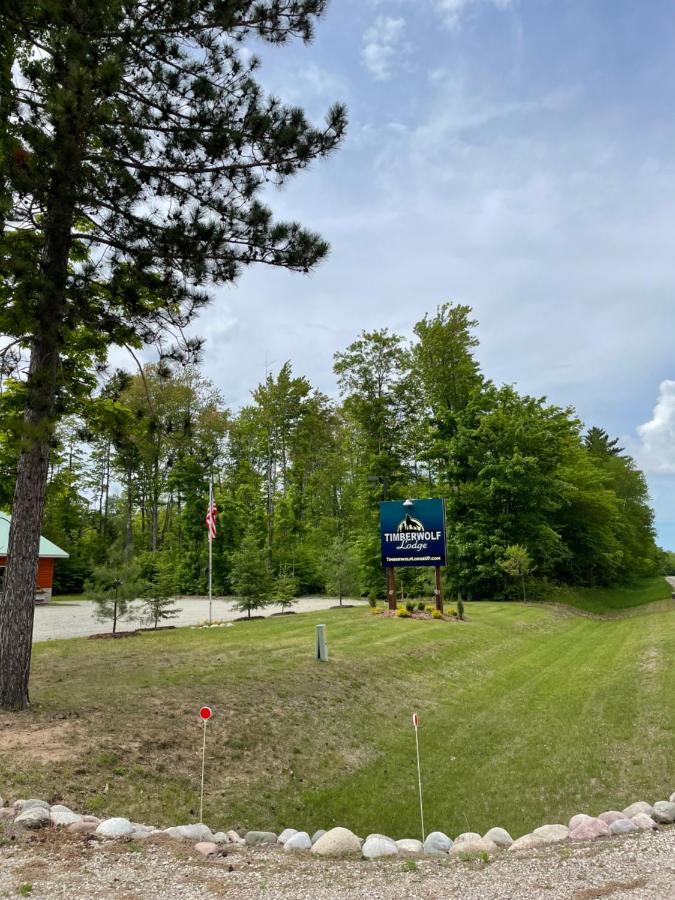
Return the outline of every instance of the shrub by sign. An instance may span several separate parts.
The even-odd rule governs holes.
[[[385,567],[410,566],[429,566],[438,567],[446,564],[446,546],[444,501],[440,499],[425,499],[421,500],[392,501],[382,502],[380,506],[380,520],[382,563]]]

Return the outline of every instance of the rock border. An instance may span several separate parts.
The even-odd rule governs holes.
[[[206,859],[214,859],[225,854],[224,845],[239,845],[251,848],[280,846],[285,852],[311,854],[319,857],[376,859],[395,857],[453,857],[462,860],[487,860],[501,851],[524,851],[566,842],[587,842],[667,827],[675,824],[675,792],[666,800],[658,800],[651,804],[643,800],[631,803],[622,810],[611,810],[593,816],[583,813],[573,816],[567,824],[545,824],[515,840],[502,827],[493,827],[482,836],[476,832],[464,832],[453,839],[441,831],[430,832],[423,843],[415,839],[406,838],[395,840],[384,834],[373,833],[362,839],[344,826],[317,831],[310,837],[308,832],[287,828],[279,834],[266,831],[248,831],[243,837],[233,830],[213,832],[204,823],[191,823],[160,829],[116,816],[101,820],[96,816],[80,814],[61,804],[51,804],[39,799],[16,799],[9,808],[0,796],[0,824],[21,831],[34,831],[48,827],[101,840],[143,840],[160,834],[174,840],[192,842],[196,852]]]

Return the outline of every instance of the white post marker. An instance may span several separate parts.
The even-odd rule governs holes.
[[[202,758],[201,778],[200,801],[200,824],[203,824],[203,803],[204,787],[205,765],[206,728],[208,721],[212,716],[213,713],[211,708],[207,706],[202,706],[199,713],[203,723],[203,735]]]
[[[412,723],[415,731],[416,753],[417,758],[418,780],[419,796],[422,832],[422,843],[424,844],[426,835],[425,834],[424,820],[422,787],[419,748],[418,736],[419,718],[418,713],[413,713],[412,718]]]

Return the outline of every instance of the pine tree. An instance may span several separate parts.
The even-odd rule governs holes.
[[[252,611],[263,608],[274,602],[272,595],[274,587],[273,579],[265,553],[259,545],[253,532],[249,530],[245,535],[238,550],[232,555],[232,565],[231,578],[233,587],[237,597],[234,608],[246,613],[250,620]]]
[[[29,3],[3,4],[0,16],[2,58],[0,62],[0,171],[0,332],[29,353],[22,446],[17,473],[5,592],[0,611],[0,707],[27,708],[33,614],[33,593],[50,445],[56,422],[73,392],[83,389],[85,372],[104,358],[109,344],[136,347],[183,329],[209,300],[200,285],[232,282],[246,265],[262,263],[306,273],[328,252],[325,241],[295,223],[276,223],[257,197],[267,183],[279,184],[337,147],[345,128],[345,109],[334,105],[323,128],[312,127],[301,110],[266,96],[254,78],[259,61],[240,52],[246,38],[281,44],[294,37],[310,40],[315,19],[324,12],[325,0],[203,0],[35,0]],[[191,341],[182,349],[195,353],[199,342]]]

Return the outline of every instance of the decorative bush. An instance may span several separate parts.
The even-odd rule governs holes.
[[[414,602],[410,600],[406,602],[405,607],[408,612],[412,613],[415,608],[415,606]]]
[[[377,604],[377,600],[374,594],[370,594],[368,598],[368,602],[371,608],[375,608]]]
[[[446,616],[456,616],[457,614],[456,608],[452,606],[448,606],[445,612]]]
[[[425,607],[425,602],[423,601],[419,601],[417,604],[417,609],[420,611],[424,611]]]
[[[433,609],[432,613],[431,614],[434,619],[442,619],[443,617],[443,613],[437,609]]]
[[[424,608],[427,613],[432,614],[436,611],[436,607],[435,606],[431,604],[427,604]]]
[[[457,602],[457,613],[460,620],[464,620],[464,605],[463,601],[460,596]]]
[[[402,607],[398,607],[396,612],[396,616],[402,618],[407,618],[411,617],[411,613],[406,608]]]
[[[371,614],[374,615],[378,615],[382,614],[383,610],[380,608],[376,607],[372,607],[371,610]]]

